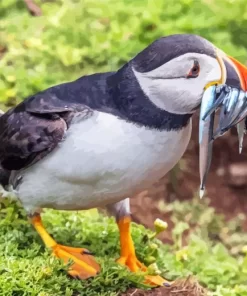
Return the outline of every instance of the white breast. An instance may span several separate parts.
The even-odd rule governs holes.
[[[191,131],[191,123],[181,131],[168,131],[149,130],[124,121],[105,113],[96,113],[89,119],[73,124],[68,131],[65,140],[51,153],[45,158],[24,172],[23,181],[17,190],[21,201],[27,210],[34,210],[38,208],[49,207],[68,210],[85,209],[113,203],[147,188],[164,175],[176,164],[183,154],[189,142]]]

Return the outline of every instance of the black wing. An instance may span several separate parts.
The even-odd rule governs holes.
[[[12,170],[19,170],[32,164],[40,160],[50,152],[62,141],[67,129],[69,128],[71,121],[75,116],[80,115],[80,120],[90,117],[93,113],[89,107],[78,103],[67,102],[56,97],[48,92],[43,92],[26,100],[0,117],[0,163],[4,169],[11,171]]]

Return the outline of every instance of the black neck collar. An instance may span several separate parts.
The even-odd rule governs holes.
[[[164,110],[162,110],[156,106],[149,100],[140,87],[138,82],[133,72],[130,64],[128,63],[116,73],[108,77],[107,82],[110,100],[113,100],[115,104],[115,108],[118,110],[119,114],[117,114],[119,117],[142,126],[153,129],[170,131],[173,130],[179,130],[187,126],[192,114],[174,114]]]

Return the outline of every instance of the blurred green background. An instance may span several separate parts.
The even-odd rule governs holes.
[[[33,93],[59,83],[75,79],[85,74],[116,69],[157,38],[166,35],[177,33],[193,33],[198,34],[208,39],[225,51],[243,62],[247,61],[247,0],[223,0],[219,1],[209,0],[202,1],[184,0],[179,1],[155,0],[41,0],[35,1],[42,11],[42,16],[38,17],[31,16],[23,0],[0,0],[0,107],[13,105]]]
[[[86,74],[103,71],[115,70],[160,36],[178,33],[192,33],[200,35],[210,40],[217,46],[243,63],[247,63],[247,0],[173,0],[34,0],[43,13],[38,17],[31,16],[24,0],[0,0],[0,108],[7,109],[30,95],[53,85],[72,80]],[[225,224],[221,217],[215,214],[214,209],[203,206],[199,212],[198,204],[174,202],[170,207],[171,212],[180,216],[171,220],[174,224],[173,233],[175,242],[171,253],[165,251],[167,245],[163,246],[162,256],[167,256],[163,262],[171,271],[176,271],[178,275],[187,275],[189,270],[198,275],[199,280],[214,291],[213,296],[247,296],[246,276],[247,272],[247,256],[242,254],[242,247],[247,245],[247,237],[238,224]],[[10,280],[0,272],[0,287],[11,292],[15,285],[14,278],[20,287],[18,291],[26,291],[27,287],[34,291],[32,295],[65,295],[62,287],[66,286],[66,295],[74,295],[74,292],[80,290],[83,295],[89,295],[88,290],[82,290],[82,284],[69,280],[58,272],[48,280],[41,278],[32,271],[34,265],[38,268],[49,257],[44,257],[43,250],[37,251],[41,244],[36,237],[35,245],[28,250],[23,251],[22,262],[19,258],[19,250],[13,251],[18,246],[29,240],[35,235],[31,227],[27,231],[21,219],[9,219],[17,213],[9,207],[1,220],[0,236],[3,241],[0,245],[2,269],[11,261],[10,270],[17,270],[10,273]],[[108,295],[109,286],[115,291],[115,273],[111,275],[109,284],[108,269],[108,264],[100,280],[95,280],[95,287],[108,292],[97,295]],[[70,230],[60,215],[50,218],[48,213],[53,232],[57,221],[62,221],[55,230],[60,233],[63,225],[65,234]],[[181,241],[182,233],[188,230],[190,223],[192,219],[190,231],[193,235],[188,247],[182,248],[175,241]],[[116,248],[116,230],[101,254],[110,249],[106,262],[116,257],[111,248]],[[126,274],[122,272],[117,283],[120,288],[127,288],[129,284]],[[78,243],[81,239],[81,225],[79,221],[70,235],[79,235]],[[195,236],[195,221],[199,221],[198,225],[201,232],[199,236]],[[182,256],[191,256],[191,261],[185,261]],[[35,291],[47,291],[52,294],[39,294]],[[16,260],[8,259],[17,253]],[[135,228],[140,234],[145,230]],[[170,209],[166,203],[164,208]],[[200,216],[194,218],[193,213]],[[19,226],[19,232],[15,229]],[[26,270],[30,270],[27,276]],[[25,295],[20,293],[15,295]]]

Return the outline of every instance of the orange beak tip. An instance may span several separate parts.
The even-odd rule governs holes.
[[[234,58],[230,56],[228,56],[228,58],[232,63],[235,68],[240,80],[241,88],[245,91],[247,91],[247,67]]]

